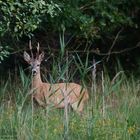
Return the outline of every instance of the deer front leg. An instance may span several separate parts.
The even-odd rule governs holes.
[[[45,107],[46,105],[44,102],[37,98],[35,98],[35,99],[40,106]]]

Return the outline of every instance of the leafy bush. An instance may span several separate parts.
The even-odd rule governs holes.
[[[5,34],[5,33],[9,33],[13,36],[20,37],[23,35],[31,36],[33,31],[39,27],[39,25],[42,21],[42,16],[46,13],[50,14],[51,18],[52,17],[57,14],[54,12],[55,7],[59,7],[52,2],[50,3],[52,4],[47,4],[46,1],[42,0],[32,0],[26,1],[28,0],[18,1],[14,1],[16,0],[8,1],[8,0],[4,2],[0,1],[0,5],[1,11],[0,16],[1,14],[0,31],[1,36]]]
[[[8,45],[11,44],[12,39],[14,43],[17,39],[21,41],[24,35],[30,38],[34,35],[35,31],[38,35],[38,29],[47,32],[51,32],[53,36],[54,34],[58,34],[63,29],[60,27],[65,27],[66,31],[66,34],[74,35],[78,38],[81,38],[92,42],[93,40],[101,38],[106,35],[112,37],[115,31],[117,31],[124,27],[139,27],[138,20],[138,14],[140,2],[139,0],[129,0],[131,1],[123,0],[116,1],[110,0],[73,0],[69,1],[55,0],[24,0],[5,0],[7,1],[0,0],[0,38],[7,38],[7,35],[11,37],[11,40],[2,41],[1,42],[2,46],[4,44]],[[82,46],[85,43],[81,42]],[[54,38],[51,35],[50,38]]]
[[[134,11],[140,3],[137,0],[128,2],[127,0],[120,1],[98,0],[93,1],[91,0],[86,1],[86,0],[67,1],[53,0],[49,1],[43,0],[28,0],[30,1],[24,0],[20,1],[18,0],[4,1],[0,0],[0,6],[1,10],[0,15],[1,19],[0,24],[0,36],[4,35],[5,33],[9,33],[13,36],[20,37],[23,35],[28,35],[28,36],[32,35],[33,31],[39,28],[43,28],[45,24],[47,26],[44,28],[50,27],[58,30],[62,23],[68,30],[72,29],[73,32],[82,34],[85,38],[95,37],[102,32],[113,31],[117,28],[124,26],[133,26]],[[130,7],[133,5],[133,8]]]

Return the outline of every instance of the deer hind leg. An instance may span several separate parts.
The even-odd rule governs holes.
[[[84,106],[83,102],[80,102],[80,105],[78,100],[77,102],[76,102],[72,104],[71,105],[72,109],[76,111],[79,115],[82,115],[83,114],[83,110]]]

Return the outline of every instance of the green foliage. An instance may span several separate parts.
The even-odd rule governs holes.
[[[0,1],[0,6],[1,10],[0,17],[1,15],[0,28],[0,35],[2,36],[7,33],[9,33],[12,35],[10,36],[21,37],[24,35],[31,36],[33,31],[39,27],[39,25],[42,21],[42,16],[43,16],[47,13],[52,17],[56,15],[55,9],[57,8],[59,9],[58,5],[51,2],[50,4],[48,3],[44,0],[28,0],[30,1],[24,0],[20,1],[14,0],[10,1],[9,0],[5,1]]]
[[[81,36],[88,39],[88,40],[92,40],[96,38],[99,38],[101,34],[107,34],[111,33],[117,29],[127,26],[131,26],[131,27],[135,25],[133,19],[135,15],[134,14],[132,18],[132,14],[135,8],[140,4],[137,0],[133,1],[124,1],[102,0],[94,0],[96,1],[88,0],[78,0],[74,1],[68,1],[70,2],[64,1],[56,1],[60,4],[62,11],[59,16],[49,20],[52,21],[52,26],[56,27],[56,30],[62,24],[64,24],[67,30],[70,30],[70,32],[77,33],[78,36]],[[131,5],[132,3],[134,7],[132,10]],[[124,9],[124,5],[126,6]]]
[[[121,28],[126,27],[139,28],[138,19],[138,13],[140,5],[139,0],[121,0],[117,1],[111,0],[72,0],[68,1],[62,0],[10,0],[3,1],[5,0],[0,0],[0,32],[1,44],[5,44],[13,48],[15,47],[11,45],[11,40],[16,43],[17,39],[21,41],[23,37],[27,36],[30,38],[35,35],[33,34],[38,32],[38,30],[42,30],[46,32],[51,32],[53,36],[55,34],[59,34],[63,31],[62,27],[66,28],[65,29],[65,33],[73,36],[79,39],[80,38],[90,42],[94,41],[96,39],[100,39],[104,36],[112,37],[113,33]],[[11,38],[8,40],[4,40],[7,36]],[[85,43],[83,40],[80,45]],[[50,38],[54,38],[51,35]]]
[[[44,0],[5,0],[7,1],[0,0],[0,36],[1,40],[0,43],[3,44],[9,44],[7,45],[13,48],[11,42],[11,41],[16,42],[14,41],[19,40],[24,36],[28,36],[30,39],[33,35],[33,32],[40,27],[40,23],[42,23],[44,18],[47,19],[46,15],[48,15],[52,18],[56,16],[57,15],[57,11],[60,11],[61,10],[57,4],[56,4],[52,1],[48,2]],[[0,46],[0,61],[2,61],[9,53],[7,47],[4,47]],[[7,41],[7,36],[11,38],[12,39]],[[6,37],[6,42],[5,40]]]
[[[0,64],[2,60],[3,61],[5,57],[7,57],[9,54],[9,47],[8,46],[2,47],[4,46],[0,46]]]
[[[49,1],[43,0],[28,0],[30,1],[25,0],[19,1],[20,0],[3,1],[1,0],[0,3],[1,12],[0,13],[1,17],[0,26],[0,36],[4,35],[5,33],[9,33],[13,36],[20,37],[23,35],[31,36],[34,30],[40,28],[44,28],[44,25],[46,25],[45,28],[50,27],[56,30],[60,29],[60,25],[63,24],[68,30],[72,29],[71,32],[77,33],[88,39],[99,37],[101,32],[111,32],[120,27],[125,26],[133,26],[134,24],[133,19],[135,15],[133,14],[134,11],[140,3],[137,0],[131,1],[122,0],[124,1],[102,0],[97,0],[93,1],[91,0],[85,1],[87,0],[65,1],[53,0]],[[130,6],[133,5],[133,8]]]

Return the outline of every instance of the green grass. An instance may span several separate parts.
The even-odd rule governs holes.
[[[105,74],[104,79],[103,85],[98,85],[98,89],[96,95],[96,102],[95,99],[95,93],[89,87],[90,93],[90,99],[84,111],[84,115],[82,117],[77,114],[71,110],[69,111],[68,116],[69,120],[68,127],[69,133],[68,131],[67,139],[72,140],[139,140],[140,138],[140,81],[135,79],[134,77],[127,79],[123,73],[115,79],[115,83],[111,85],[111,82]],[[64,139],[65,131],[65,123],[64,110],[55,109],[50,107],[44,109],[36,106],[33,111],[32,108],[29,92],[30,86],[30,77],[25,76],[24,72],[21,69],[20,79],[15,82],[9,78],[7,81],[1,80],[0,91],[0,139],[9,139],[32,140],[60,140]],[[104,91],[101,89],[104,84]]]

